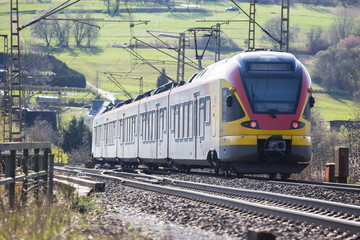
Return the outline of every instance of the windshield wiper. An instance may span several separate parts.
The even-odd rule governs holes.
[[[277,118],[276,113],[279,112],[275,109],[271,109],[265,104],[263,100],[259,100],[259,99],[256,94],[253,93],[253,105],[255,109],[255,102],[258,102],[259,103],[265,108],[266,112],[272,116],[272,118]]]
[[[277,110],[275,109],[271,109],[267,112],[273,117],[271,118],[277,118],[276,114]],[[263,105],[266,107],[267,107],[265,104]]]

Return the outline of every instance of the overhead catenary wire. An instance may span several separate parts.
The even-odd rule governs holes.
[[[252,21],[266,34],[275,41],[281,45],[284,44],[282,41],[276,38],[269,32],[259,24],[253,19],[251,18],[249,14],[244,11],[234,0],[231,0],[236,6],[237,7],[248,17],[250,21]]]
[[[157,68],[146,59],[139,54],[135,51],[134,51],[132,47],[124,47],[123,49],[135,57],[142,61],[146,64],[148,65],[157,71],[161,74],[163,73],[162,71]],[[169,80],[174,82],[174,81],[170,76],[166,75],[166,76]]]
[[[160,38],[155,35],[150,32],[152,31],[147,30],[146,32],[148,33],[155,38],[168,47],[168,48],[173,50],[177,52],[179,50],[176,48],[172,47],[165,42],[160,39]],[[198,64],[191,59],[185,56],[185,60],[186,59],[189,61],[193,64],[194,64],[194,65],[197,70],[196,64]],[[188,63],[184,63],[187,64],[188,66]]]
[[[67,5],[64,5],[71,1],[72,0],[67,0],[67,1],[61,4],[57,7],[51,10],[47,13],[40,17],[33,20],[26,24],[21,27],[20,27],[16,30],[20,31],[25,28],[30,26],[44,19],[49,16],[54,14],[82,0],[77,0],[74,2]]]
[[[132,37],[137,41],[138,41],[143,44],[156,50],[174,59],[178,59],[177,57],[170,55],[172,54],[167,53],[164,51],[163,51],[156,47],[151,45],[152,44],[149,44],[135,37]],[[185,62],[185,64],[196,69],[197,69],[197,66],[193,65],[189,63]]]

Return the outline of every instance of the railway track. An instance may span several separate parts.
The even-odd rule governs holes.
[[[257,180],[264,181],[271,183],[275,183],[291,185],[304,186],[313,186],[320,187],[332,190],[347,191],[359,192],[360,194],[360,185],[352,184],[335,183],[327,182],[305,181],[307,180],[294,180],[290,179],[286,180],[276,179],[272,179],[260,177],[246,176],[243,177],[245,178]],[[165,174],[164,171],[158,170],[149,170],[147,169],[144,171],[145,173],[161,175]],[[195,172],[191,172],[191,174],[209,176],[214,176],[214,174],[212,173]]]
[[[251,212],[255,214],[260,214],[268,216],[274,216],[285,219],[290,219],[315,225],[351,233],[352,234],[360,234],[360,207],[358,206],[338,203],[315,199],[311,199],[280,194],[233,188],[183,181],[144,174],[97,170],[93,170],[81,168],[62,169],[56,168],[57,171],[62,171],[75,173],[82,172],[89,176],[115,181],[121,182],[123,185],[176,196],[206,203],[232,209]]]

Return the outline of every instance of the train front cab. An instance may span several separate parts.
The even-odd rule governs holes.
[[[238,81],[221,80],[221,107],[220,133],[218,154],[218,158],[223,162],[228,162],[239,173],[270,174],[280,173],[286,176],[292,173],[299,173],[307,166],[311,158],[312,153],[310,131],[310,107],[313,103],[310,87],[310,78],[305,69],[301,74],[302,78],[299,84],[298,95],[295,99],[298,103],[294,103],[297,107],[292,114],[282,114],[276,110],[270,109],[255,98],[251,99],[246,89],[240,79],[240,75],[231,77]],[[267,112],[265,113],[256,113],[256,107]],[[267,86],[265,90],[259,90],[259,92],[271,90],[272,86]],[[273,99],[270,101],[280,101],[283,95],[279,94],[279,99]],[[260,102],[258,106],[253,106],[256,101]]]

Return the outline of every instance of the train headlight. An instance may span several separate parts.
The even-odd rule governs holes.
[[[291,129],[299,129],[304,127],[306,125],[304,123],[297,121],[292,121],[290,128]]]
[[[256,129],[260,129],[258,122],[255,120],[250,121],[242,122],[241,125],[248,128]]]

